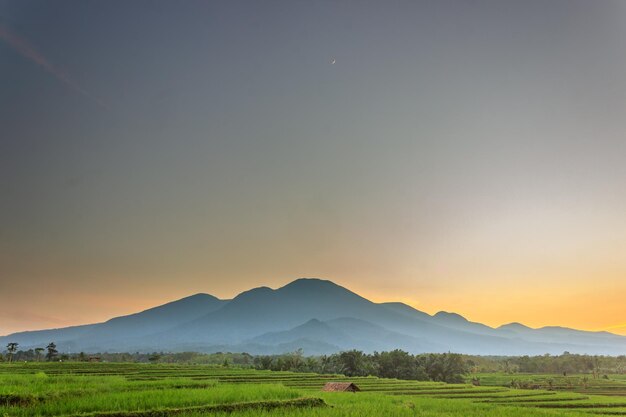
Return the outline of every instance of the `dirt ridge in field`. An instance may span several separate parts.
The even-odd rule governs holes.
[[[66,417],[167,417],[183,413],[192,412],[224,412],[228,413],[251,410],[261,410],[266,411],[281,408],[297,408],[320,407],[325,407],[328,405],[320,398],[297,398],[299,399],[276,401],[267,401],[245,402],[226,404],[209,405],[178,408],[155,409],[151,410],[98,412],[76,414]]]

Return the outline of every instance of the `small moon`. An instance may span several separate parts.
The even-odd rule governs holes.
[[[332,58],[330,62],[331,65],[334,65],[336,63],[336,59],[334,58]]]

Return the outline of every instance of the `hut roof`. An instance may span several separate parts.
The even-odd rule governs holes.
[[[327,382],[323,387],[322,391],[338,392],[355,392],[360,390],[354,383],[348,382]]]

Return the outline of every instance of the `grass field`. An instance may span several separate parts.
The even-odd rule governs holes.
[[[576,374],[570,375],[531,374],[517,373],[513,374],[501,373],[472,374],[472,377],[479,377],[482,386],[502,386],[509,387],[513,385],[527,385],[548,390],[576,392],[586,394],[600,395],[621,396],[626,397],[626,375],[609,375],[594,379],[591,375]]]
[[[186,417],[211,415],[246,416],[315,416],[324,417],[347,416],[387,416],[462,417],[485,416],[502,417],[608,415],[626,415],[626,396],[617,394],[626,384],[626,379],[592,380],[588,385],[589,393],[566,390],[573,382],[546,375],[514,375],[515,378],[526,377],[536,382],[552,377],[552,390],[538,389],[513,389],[505,387],[513,376],[504,374],[480,374],[482,386],[395,380],[370,377],[348,378],[337,375],[262,371],[208,366],[95,363],[29,363],[29,364],[0,364],[0,416],[158,417],[174,415]],[[352,380],[362,389],[359,393],[326,393],[319,391],[326,381]],[[610,390],[612,395],[597,395]]]

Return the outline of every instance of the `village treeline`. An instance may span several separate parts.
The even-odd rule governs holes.
[[[280,355],[253,355],[246,353],[202,353],[192,352],[170,353],[109,353],[87,354],[82,352],[70,354],[58,352],[54,343],[36,349],[20,350],[18,343],[9,343],[4,352],[0,353],[0,362],[63,361],[90,361],[152,363],[208,364],[226,366],[233,366],[278,371],[311,372],[326,374],[342,374],[348,376],[374,376],[409,380],[454,382],[463,382],[467,376],[476,373],[503,372],[508,373],[589,374],[596,378],[606,374],[626,374],[626,356],[601,356],[572,354],[565,352],[561,355],[521,356],[481,356],[452,353],[435,353],[414,355],[398,349],[393,351],[368,353],[357,350],[346,351],[330,355],[312,356],[305,356],[301,349]]]

